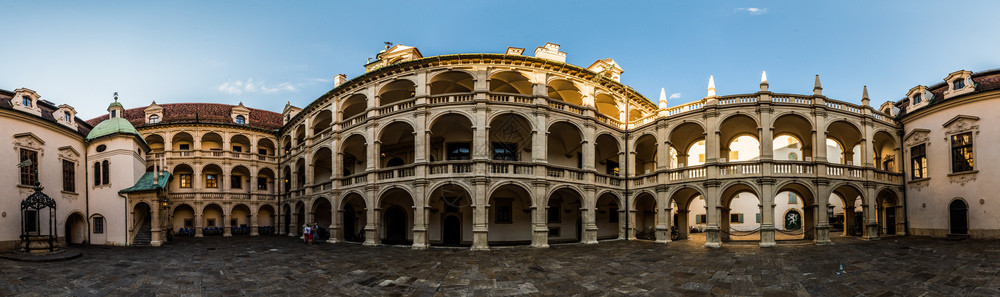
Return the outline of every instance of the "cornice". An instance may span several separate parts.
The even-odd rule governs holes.
[[[962,105],[993,99],[1000,99],[1000,89],[985,92],[972,94],[953,98],[928,106],[919,109],[912,113],[908,113],[902,117],[899,121],[905,125],[914,121],[938,112]]]
[[[51,122],[39,117],[16,110],[0,109],[0,115],[4,115],[6,117],[12,118],[38,125],[44,126],[59,133],[83,142],[85,141],[85,135],[81,135],[77,130],[73,130],[69,127],[57,123]]]

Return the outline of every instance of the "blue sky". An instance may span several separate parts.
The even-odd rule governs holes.
[[[938,84],[948,73],[961,69],[981,71],[1000,67],[1000,1],[614,1],[469,1],[452,3],[423,1],[377,1],[354,3],[308,1],[284,2],[244,1],[99,2],[3,1],[5,46],[0,47],[0,89],[32,88],[46,100],[73,105],[84,119],[102,115],[114,92],[119,92],[126,107],[145,106],[155,99],[158,103],[189,102],[244,103],[250,107],[280,111],[286,101],[303,107],[330,89],[334,74],[361,75],[366,58],[374,57],[386,41],[418,47],[425,56],[480,52],[502,53],[508,45],[530,50],[547,42],[559,43],[568,55],[567,62],[586,67],[599,58],[613,58],[626,70],[621,80],[655,101],[661,87],[674,96],[670,106],[704,98],[708,75],[714,75],[720,95],[757,92],[761,70],[767,71],[771,91],[810,94],[815,73],[820,75],[828,98],[859,103],[862,85],[868,85],[873,104],[901,98],[912,86]]]

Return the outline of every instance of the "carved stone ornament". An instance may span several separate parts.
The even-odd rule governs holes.
[[[960,186],[964,186],[968,183],[976,181],[976,176],[978,171],[973,171],[973,172],[958,174],[949,175],[949,179],[951,183],[956,183],[960,185]]]
[[[949,135],[971,131],[978,133],[979,127],[978,123],[979,117],[964,115],[958,115],[944,124],[943,125],[947,134]]]
[[[39,138],[32,133],[28,132],[26,133],[14,134],[13,148],[16,152],[21,148],[25,148],[33,150],[38,151],[39,155],[40,156],[44,155],[44,147],[43,149],[44,142]]]
[[[919,144],[928,142],[929,138],[930,130],[924,129],[915,129],[908,134],[905,139],[905,144],[908,148]]]
[[[69,146],[59,147],[59,157],[66,160],[70,161],[74,161],[78,160],[79,156],[79,154],[76,150]]]
[[[929,179],[921,179],[923,180],[912,181],[909,183],[909,187],[914,190],[919,192],[923,189],[928,187],[929,185]]]

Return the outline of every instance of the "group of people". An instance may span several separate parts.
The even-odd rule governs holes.
[[[312,245],[315,239],[317,238],[320,228],[318,224],[314,223],[315,224],[306,224],[303,228],[303,236],[305,243]]]

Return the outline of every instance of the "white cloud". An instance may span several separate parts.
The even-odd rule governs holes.
[[[254,82],[252,78],[245,81],[235,80],[237,81],[228,81],[221,84],[216,88],[220,91],[226,93],[237,95],[244,93],[254,93],[259,92],[266,93],[291,92],[297,91],[297,88],[293,84],[285,82],[270,86],[259,82]]]
[[[681,93],[672,93],[669,97],[669,99],[677,99],[681,97]]]
[[[759,8],[752,7],[748,8],[736,8],[736,11],[745,12],[751,15],[760,15],[764,14],[768,12],[768,8]]]

